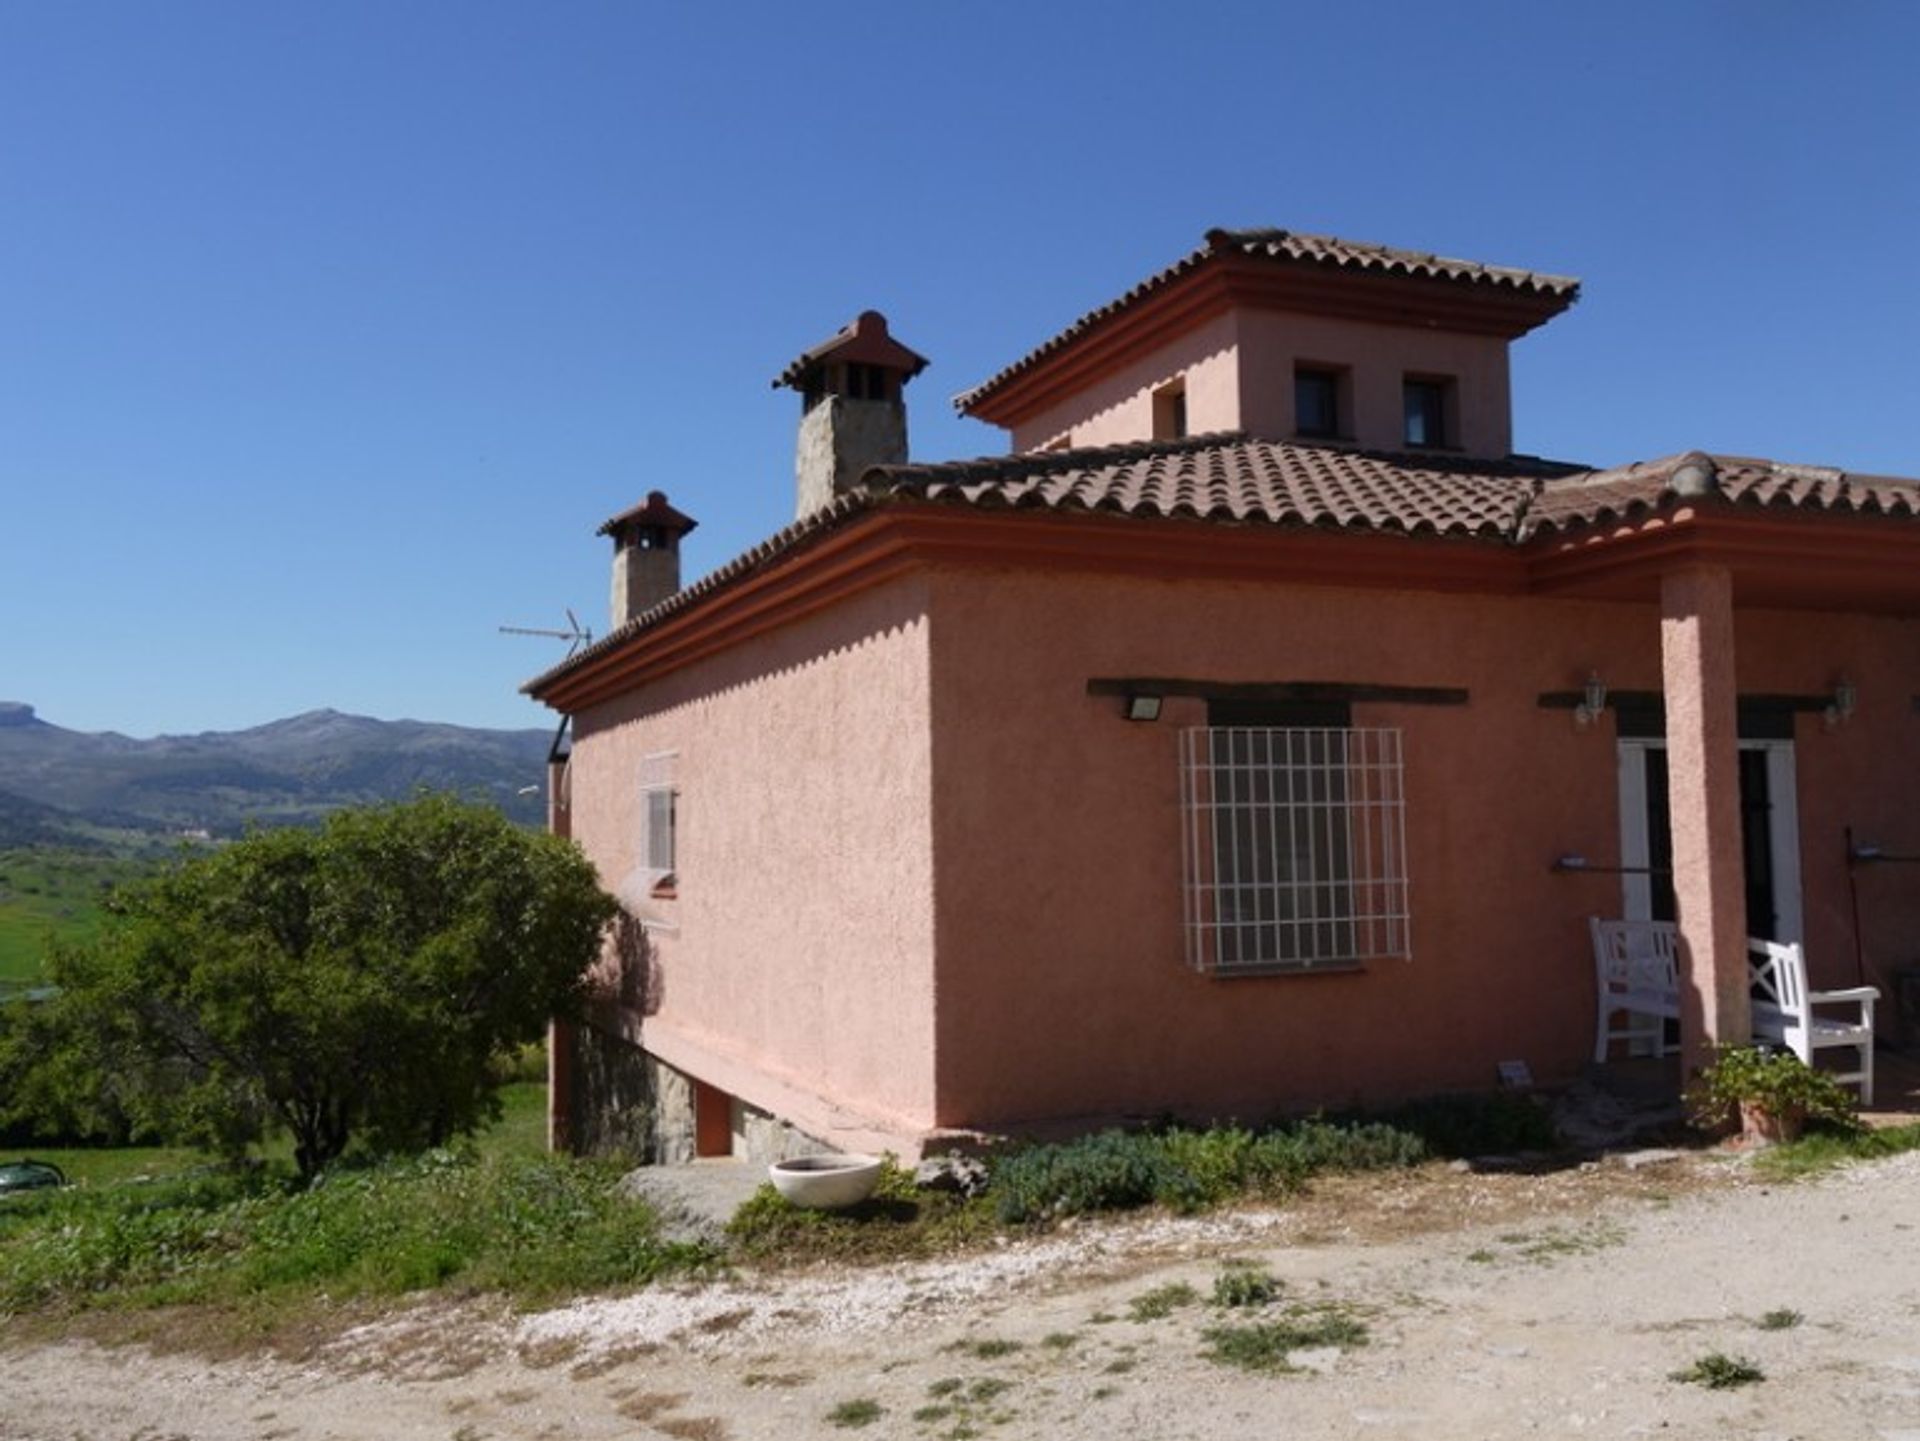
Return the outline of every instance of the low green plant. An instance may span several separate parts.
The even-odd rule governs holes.
[[[1778,1308],[1767,1312],[1758,1318],[1755,1324],[1760,1330],[1786,1330],[1798,1327],[1804,1319],[1802,1312],[1789,1308]]]
[[[838,1211],[804,1209],[787,1202],[770,1184],[763,1184],[734,1214],[724,1230],[731,1250],[741,1257],[761,1262],[836,1260],[881,1261],[931,1254],[984,1241],[996,1228],[991,1202],[916,1187],[912,1172],[887,1161],[873,1195],[866,1202]]]
[[[1756,1156],[1755,1167],[1770,1180],[1787,1181],[1818,1174],[1854,1162],[1879,1159],[1920,1148],[1920,1122],[1903,1126],[1869,1128],[1862,1126],[1812,1129],[1799,1140],[1770,1147]]]
[[[1293,1351],[1330,1346],[1349,1349],[1367,1344],[1369,1337],[1366,1325],[1338,1306],[1299,1308],[1287,1318],[1256,1324],[1215,1326],[1201,1333],[1208,1346],[1203,1357],[1224,1365],[1257,1372],[1278,1373],[1295,1370],[1290,1358]]]
[[[1193,1286],[1183,1282],[1162,1285],[1133,1298],[1129,1303],[1130,1317],[1137,1322],[1164,1319],[1176,1309],[1191,1305],[1198,1300],[1198,1293]]]
[[[1417,1136],[1376,1122],[1354,1121],[1336,1123],[1315,1119],[1258,1131],[1236,1126],[1195,1129],[1171,1127],[1153,1131],[1107,1131],[1068,1142],[1034,1146],[1001,1159],[994,1168],[991,1189],[1001,1221],[1024,1224],[1067,1215],[1162,1205],[1177,1211],[1196,1211],[1244,1194],[1286,1194],[1317,1173],[1329,1170],[1372,1170],[1417,1164],[1427,1153]]]
[[[825,1418],[829,1424],[844,1429],[862,1429],[878,1420],[886,1411],[879,1403],[869,1398],[858,1398],[841,1402],[827,1412]]]
[[[1742,1106],[1750,1106],[1776,1117],[1799,1117],[1847,1131],[1856,1127],[1856,1104],[1851,1094],[1829,1075],[1810,1068],[1791,1052],[1756,1046],[1719,1047],[1715,1060],[1698,1075],[1688,1092],[1689,1110],[1697,1126],[1717,1130],[1736,1116]]]
[[[1248,1308],[1267,1305],[1279,1295],[1280,1283],[1268,1271],[1252,1265],[1243,1263],[1229,1266],[1216,1278],[1213,1289],[1213,1304],[1223,1308]]]
[[[1677,1382],[1700,1385],[1709,1389],[1730,1389],[1764,1380],[1764,1373],[1758,1365],[1744,1357],[1730,1357],[1718,1351],[1698,1358],[1688,1366],[1669,1374],[1669,1378]]]
[[[446,1286],[532,1299],[636,1284],[713,1267],[719,1260],[710,1247],[663,1240],[654,1211],[618,1191],[619,1164],[458,1149],[334,1170],[306,1188],[270,1172],[209,1169],[166,1180],[33,1193],[0,1207],[0,1311],[152,1306],[179,1302],[285,1304],[314,1297],[389,1296]]]
[[[1450,1094],[1419,1099],[1373,1115],[1376,1122],[1418,1138],[1428,1152],[1438,1157],[1455,1158],[1555,1149],[1561,1142],[1548,1111],[1532,1097],[1506,1092]]]

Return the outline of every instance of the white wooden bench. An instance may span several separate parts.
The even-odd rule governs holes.
[[[1748,958],[1752,989],[1753,1039],[1787,1047],[1809,1067],[1820,1049],[1850,1048],[1858,1052],[1857,1068],[1834,1074],[1837,1082],[1858,1085],[1863,1106],[1873,1104],[1873,1010],[1880,993],[1873,987],[1814,992],[1808,989],[1803,946],[1748,938]],[[1666,1021],[1679,1019],[1678,927],[1666,921],[1589,920],[1596,967],[1598,1006],[1595,1061],[1606,1062],[1612,1041],[1651,1041],[1653,1055],[1666,1055],[1678,1048],[1666,1042]],[[1818,1016],[1814,1008],[1852,1006],[1852,1016]]]
[[[1595,1062],[1606,1062],[1611,1042],[1652,1042],[1652,1055],[1665,1055],[1678,1048],[1667,1044],[1665,1021],[1680,1019],[1676,928],[1671,922],[1606,920],[1595,917],[1589,920],[1596,968],[1598,1004]]]
[[[1786,944],[1749,938],[1748,947],[1749,966],[1753,976],[1753,1026],[1755,1038],[1784,1045],[1810,1067],[1818,1050],[1841,1047],[1857,1052],[1857,1069],[1833,1074],[1836,1082],[1858,1085],[1863,1106],[1873,1104],[1874,1006],[1880,991],[1870,986],[1815,992],[1808,989],[1804,950],[1798,943]],[[1852,1007],[1851,1016],[1816,1015],[1815,1007]]]

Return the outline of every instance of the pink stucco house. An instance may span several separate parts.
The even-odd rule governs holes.
[[[1920,892],[1898,868],[1855,863],[1848,846],[1920,851],[1920,483],[1698,452],[1595,470],[1511,453],[1509,347],[1576,301],[1575,280],[1277,230],[1209,233],[1203,245],[957,398],[960,410],[1009,431],[1011,453],[957,464],[908,462],[903,389],[926,363],[869,312],[778,378],[803,394],[797,515],[789,528],[683,589],[676,570],[687,519],[658,494],[614,521],[616,628],[526,689],[573,720],[572,754],[555,772],[553,819],[585,848],[629,912],[592,1019],[555,1037],[555,1131],[565,1144],[635,1141],[664,1155],[770,1152],[812,1141],[912,1155],[956,1136],[1056,1130],[1151,1114],[1246,1117],[1492,1085],[1502,1060],[1563,1081],[1591,1062],[1595,1006],[1589,915],[1677,916],[1686,960],[1682,1029],[1688,1052],[1747,1033],[1746,934],[1804,940],[1815,985],[1881,984],[1920,951]]]

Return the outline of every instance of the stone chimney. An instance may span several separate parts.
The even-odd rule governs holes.
[[[680,540],[698,524],[669,505],[663,492],[651,490],[642,504],[606,521],[597,533],[612,536],[614,544],[611,596],[611,627],[617,628],[680,590]]]
[[[804,400],[796,457],[796,520],[807,515],[854,486],[868,466],[906,463],[908,446],[903,387],[929,363],[890,336],[884,315],[867,310],[830,339],[799,356],[772,384],[800,390]]]

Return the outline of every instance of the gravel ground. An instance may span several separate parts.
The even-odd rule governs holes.
[[[301,1357],[223,1359],[82,1341],[0,1344],[0,1438],[172,1441],[669,1437],[703,1440],[839,1435],[863,1415],[882,1437],[1247,1438],[1756,1437],[1920,1441],[1920,1152],[1792,1187],[1758,1186],[1736,1165],[1688,1157],[1544,1177],[1463,1177],[1432,1167],[1411,1178],[1324,1185],[1302,1206],[1205,1218],[1081,1226],[971,1258],[865,1271],[831,1270],[656,1291],[520,1317],[474,1308],[424,1308],[328,1338]],[[1248,1374],[1207,1358],[1209,1328],[1331,1313],[1365,1326],[1363,1345],[1296,1350],[1287,1374]],[[1282,1283],[1278,1300],[1261,1310],[1225,1312],[1208,1303],[1214,1281],[1231,1258],[1263,1264]],[[1749,1359],[1765,1379],[1716,1391],[1671,1379],[1674,1371],[1712,1352]],[[1135,1298],[1183,1282],[1200,1295],[1155,1319],[1136,1319]],[[1767,1330],[1758,1318],[1786,1309],[1798,1323]]]

